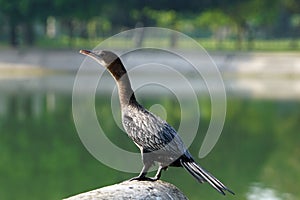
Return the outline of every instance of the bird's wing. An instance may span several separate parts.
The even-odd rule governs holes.
[[[133,140],[138,146],[142,147],[144,151],[152,152],[154,151],[161,150],[167,154],[176,156],[181,155],[185,153],[186,149],[182,141],[176,131],[168,123],[146,110],[139,110],[139,112],[126,112],[123,116],[123,124],[125,129],[127,133]]]

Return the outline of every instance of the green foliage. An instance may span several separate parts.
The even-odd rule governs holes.
[[[91,18],[87,23],[87,30],[88,36],[90,39],[94,39],[96,38],[103,33],[110,31],[112,27],[112,25],[109,20],[103,17],[93,17],[95,18]]]
[[[191,1],[187,2],[178,0],[170,1],[165,0],[160,2],[152,1],[129,0],[125,4],[119,0],[101,1],[91,0],[86,2],[78,0],[56,0],[52,1],[44,0],[23,0],[19,1],[13,0],[0,0],[0,16],[6,20],[2,20],[9,29],[5,28],[1,31],[6,31],[5,35],[9,35],[9,41],[11,45],[19,45],[20,43],[33,44],[36,40],[36,32],[34,26],[38,24],[46,29],[46,19],[50,16],[57,19],[61,31],[59,37],[67,37],[71,38],[69,44],[74,43],[73,38],[77,36],[85,38],[93,38],[107,36],[125,29],[132,28],[136,26],[160,26],[175,29],[190,34],[205,35],[208,28],[215,36],[222,28],[226,27],[232,34],[227,36],[235,39],[239,44],[235,47],[240,49],[242,40],[253,40],[259,32],[260,35],[275,36],[279,34],[273,31],[279,25],[285,23],[282,19],[287,18],[286,23],[291,22],[291,26],[287,26],[286,35],[295,38],[297,31],[292,29],[296,27],[297,21],[296,15],[299,11],[300,7],[296,0],[246,0],[240,1],[236,0],[212,1]]]
[[[177,17],[177,13],[173,10],[154,10],[147,8],[144,11],[146,15],[150,18],[155,20],[157,25],[163,27],[173,27],[176,22]]]
[[[218,30],[220,28],[227,26],[231,27],[233,26],[233,22],[231,18],[223,12],[220,10],[208,10],[210,11],[205,11],[200,14],[195,20],[197,25],[204,28],[207,28],[214,32]]]

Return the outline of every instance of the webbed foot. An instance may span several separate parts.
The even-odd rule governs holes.
[[[138,176],[136,177],[134,177],[129,180],[130,181],[136,180],[139,181],[156,181],[160,178],[155,177],[151,178],[151,177],[142,176],[144,177]]]

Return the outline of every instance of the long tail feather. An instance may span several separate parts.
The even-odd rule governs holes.
[[[191,161],[182,161],[181,159],[181,163],[184,168],[194,177],[201,183],[206,182],[207,182],[215,189],[222,194],[225,195],[225,191],[227,191],[231,193],[232,194],[234,194],[234,192],[233,192],[229,189],[222,183],[212,175],[208,172],[196,164],[195,162]]]

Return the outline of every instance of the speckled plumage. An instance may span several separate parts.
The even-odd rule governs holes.
[[[182,155],[186,153],[186,148],[175,130],[165,121],[151,113],[141,106],[137,104],[134,105],[129,105],[122,109],[122,119],[123,125],[128,135],[135,143],[135,144],[145,152],[153,152],[158,151],[157,156],[161,158],[154,161],[166,162],[161,165],[170,164],[177,159]]]
[[[119,95],[122,114],[122,123],[128,136],[131,138],[141,151],[142,159],[144,165],[142,170],[138,177],[133,178],[132,180],[147,180],[154,181],[160,178],[162,170],[165,170],[169,166],[183,167],[201,183],[207,182],[219,192],[225,195],[225,191],[235,194],[217,179],[201,167],[194,162],[194,160],[174,128],[170,126],[167,122],[156,116],[147,110],[137,102],[133,91],[125,68],[120,58],[115,54],[109,51],[100,51],[96,52],[85,50],[81,50],[80,53],[87,55],[94,59],[102,65],[109,71],[116,81],[118,88]],[[154,178],[148,178],[146,175],[150,167],[157,162],[159,166],[157,173]]]

